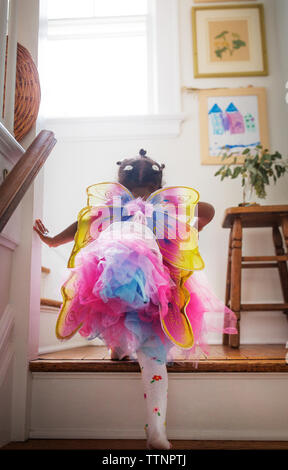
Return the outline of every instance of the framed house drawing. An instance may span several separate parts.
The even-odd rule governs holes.
[[[243,5],[226,5],[206,7],[192,7],[192,16],[193,50],[194,58],[194,78],[211,77],[259,76],[268,74],[267,54],[266,45],[264,21],[264,9],[262,4]]]
[[[200,145],[201,159],[201,164],[222,164],[221,157],[224,152],[223,147],[226,147],[228,153],[241,154],[245,148],[251,148],[261,145],[265,148],[269,149],[268,125],[267,113],[266,92],[266,88],[247,87],[249,88],[227,89],[219,89],[201,90],[198,92],[199,108]],[[240,163],[243,157],[237,158]]]

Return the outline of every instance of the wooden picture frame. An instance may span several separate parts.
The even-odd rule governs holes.
[[[192,7],[192,29],[193,39],[194,73],[194,78],[221,77],[259,76],[268,75],[268,66],[264,20],[264,8],[262,4],[258,5],[240,5],[224,5],[207,7]]]
[[[262,87],[246,87],[248,88],[226,89],[218,89],[202,90],[198,91],[199,115],[200,141],[201,164],[214,165],[223,164],[221,159],[224,152],[223,147],[227,147],[226,153],[230,153],[233,151],[236,155],[240,155],[246,147],[252,148],[260,144],[265,148],[269,149],[269,140],[266,89]],[[243,161],[244,157],[239,157],[238,162]]]

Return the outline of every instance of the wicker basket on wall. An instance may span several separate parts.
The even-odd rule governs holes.
[[[16,80],[15,95],[14,122],[14,135],[16,140],[19,141],[28,133],[36,121],[39,110],[41,95],[39,76],[37,68],[29,52],[25,47],[18,43],[17,44]],[[6,66],[7,64],[7,56],[8,40],[7,38],[6,57]],[[5,102],[4,98],[3,111],[4,113]],[[5,69],[5,83],[6,81],[6,67]],[[4,96],[5,97],[5,85],[4,87]]]

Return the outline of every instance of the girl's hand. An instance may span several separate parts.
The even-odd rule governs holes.
[[[199,232],[209,223],[210,223],[213,218],[215,214],[215,210],[213,206],[211,204],[204,202],[199,202],[198,205],[198,232]]]
[[[36,231],[42,241],[50,247],[53,247],[54,245],[54,241],[53,237],[46,236],[49,231],[44,225],[40,219],[36,219],[33,228],[33,230]]]

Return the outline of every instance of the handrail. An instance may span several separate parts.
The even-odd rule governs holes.
[[[3,124],[0,121],[0,154],[9,161],[12,166],[14,166],[25,152],[25,150]]]
[[[16,164],[10,171],[0,187],[0,232],[1,232],[23,197],[45,162],[48,156],[56,143],[56,140],[52,131],[42,130],[34,140]]]

